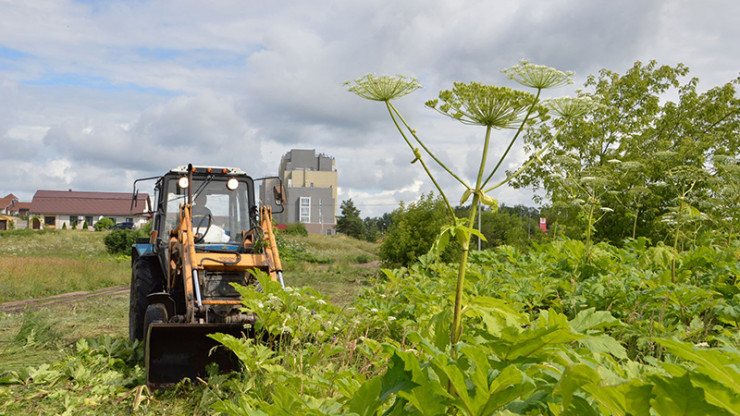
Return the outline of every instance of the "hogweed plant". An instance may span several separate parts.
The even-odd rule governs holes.
[[[391,119],[414,156],[412,163],[419,162],[442,197],[452,218],[451,225],[444,228],[432,248],[434,252],[441,252],[452,237],[460,243],[461,248],[455,293],[453,320],[450,331],[451,356],[456,356],[455,347],[462,335],[462,303],[471,235],[483,237],[473,226],[479,203],[496,207],[498,202],[487,193],[512,180],[530,164],[537,162],[559,134],[560,129],[543,148],[537,150],[525,165],[498,184],[486,187],[498,170],[514,144],[528,125],[546,119],[549,111],[566,118],[582,116],[590,109],[590,102],[579,98],[566,98],[551,100],[542,105],[540,98],[542,90],[563,86],[572,83],[572,74],[523,61],[519,64],[502,72],[520,84],[535,90],[535,94],[506,87],[484,85],[479,83],[454,83],[452,89],[439,92],[439,98],[427,102],[426,106],[466,125],[485,127],[480,162],[474,186],[470,184],[454,172],[427,147],[414,128],[410,126],[392,102],[422,87],[416,79],[400,75],[392,76],[378,76],[369,74],[345,84],[349,91],[367,99],[385,103]],[[472,197],[470,215],[466,218],[457,218],[447,196],[427,164],[426,155],[465,188],[459,204],[464,204]],[[515,132],[506,149],[500,156],[493,169],[488,169],[488,155],[494,129],[499,130],[509,129]]]

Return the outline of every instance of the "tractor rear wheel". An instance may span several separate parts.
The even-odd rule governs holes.
[[[147,310],[148,304],[147,296],[152,293],[163,291],[163,281],[159,267],[158,256],[145,256],[136,259],[132,267],[132,274],[130,292],[129,317],[129,339],[132,343],[135,340],[142,341],[145,335],[144,332],[145,315]]]

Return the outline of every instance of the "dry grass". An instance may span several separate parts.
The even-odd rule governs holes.
[[[97,259],[80,259],[45,257],[12,257],[0,256],[0,303],[15,300],[44,297],[67,292],[96,290],[105,287],[128,284],[130,278],[130,265],[128,261],[111,258]]]
[[[107,233],[72,230],[37,231],[32,230],[0,231],[0,302],[44,297],[67,292],[93,290],[111,286],[128,284],[130,277],[130,264],[127,257],[113,257],[106,252],[103,239]]]
[[[74,230],[17,230],[0,232],[0,256],[41,257],[88,258],[108,258],[103,239],[107,232],[98,232]]]

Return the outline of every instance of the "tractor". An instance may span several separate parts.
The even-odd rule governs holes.
[[[277,183],[272,188],[271,203],[256,202],[255,181],[239,168],[207,167],[190,165],[174,168],[162,176],[138,179],[134,183],[132,206],[138,199],[137,183],[154,179],[155,202],[152,213],[152,230],[149,239],[138,239],[132,248],[132,270],[129,311],[129,337],[131,341],[138,340],[144,344],[147,384],[150,389],[164,388],[186,378],[205,377],[209,363],[216,363],[221,372],[239,370],[239,363],[235,356],[206,335],[218,332],[240,337],[254,337],[251,328],[255,318],[253,314],[242,312],[239,294],[231,284],[254,285],[256,290],[261,290],[256,276],[260,270],[283,285],[282,269],[272,225],[272,205],[281,208],[284,201],[283,190],[279,178],[262,178],[264,190],[268,183]]]

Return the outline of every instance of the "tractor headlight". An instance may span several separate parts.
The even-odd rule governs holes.
[[[227,181],[226,185],[228,190],[233,191],[237,189],[239,185],[239,181],[235,178],[231,178]]]
[[[183,189],[188,188],[189,184],[189,182],[188,177],[184,176],[178,179],[178,186]]]

